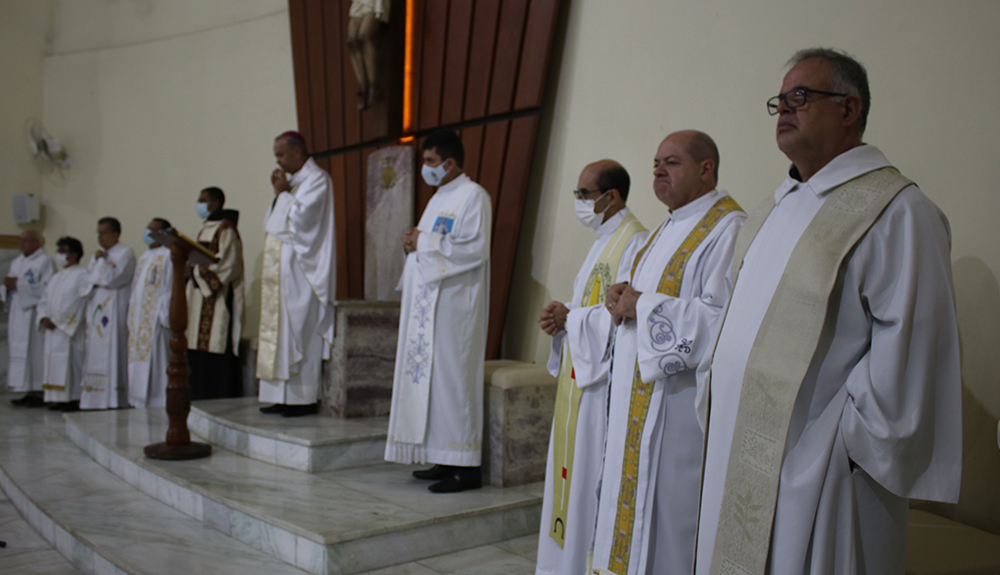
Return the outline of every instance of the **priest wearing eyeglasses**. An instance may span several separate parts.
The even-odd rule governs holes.
[[[697,551],[697,575],[733,573],[782,575],[903,573],[909,498],[957,502],[962,460],[959,347],[950,259],[950,229],[945,215],[876,148],[862,141],[871,102],[864,66],[840,51],[808,48],[793,56],[779,95],[767,103],[770,112],[777,115],[776,141],[792,164],[784,181],[751,215],[739,236],[733,267],[734,291],[709,368],[700,373],[699,405],[707,416],[707,445]]]

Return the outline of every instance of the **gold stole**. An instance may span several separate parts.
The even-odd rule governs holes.
[[[632,544],[638,483],[638,472],[643,432],[649,409],[655,382],[643,383],[637,360],[634,372],[627,424],[622,474],[619,491],[618,505],[608,569],[613,573],[623,575],[627,573]],[[664,268],[656,292],[678,298],[686,265],[698,247],[724,217],[733,211],[743,211],[739,204],[729,196],[724,196],[713,205],[689,234]],[[632,272],[633,282],[640,260],[665,226],[661,225],[636,257]]]
[[[574,456],[577,421],[582,391],[576,384],[569,346],[566,345],[561,360],[556,399],[553,430],[553,467],[552,472],[554,493],[550,535],[560,546],[564,545],[565,529],[569,507],[569,498]],[[603,302],[607,291],[614,281],[621,258],[627,245],[633,236],[645,229],[632,213],[627,212],[595,263],[586,283],[584,293],[579,303],[580,307],[590,307]]]
[[[846,256],[864,236],[896,195],[912,183],[890,166],[861,176],[842,185],[832,191],[794,248],[754,341],[744,373],[737,417],[724,487],[721,511],[712,558],[710,574],[737,573],[751,575],[765,573],[787,430],[798,391],[811,362],[827,316],[830,295]],[[735,286],[744,258],[754,238],[775,206],[773,196],[751,214],[738,239],[733,264]]]
[[[270,234],[266,234],[262,270],[261,293],[261,307],[256,376],[260,379],[271,380],[275,379],[275,369],[277,361],[279,324],[280,314],[281,260],[282,242]]]

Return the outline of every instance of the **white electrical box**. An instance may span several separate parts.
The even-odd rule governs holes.
[[[40,203],[38,199],[30,195],[20,194],[12,196],[13,210],[12,210],[15,223],[22,224],[34,222],[40,219]]]

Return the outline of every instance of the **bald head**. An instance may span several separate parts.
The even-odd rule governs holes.
[[[718,158],[718,151],[712,139],[704,133],[693,130],[686,130],[673,133],[666,137],[660,145],[654,158],[654,190],[658,198],[671,210],[675,210],[714,190],[717,182]]]
[[[23,230],[19,236],[19,246],[23,255],[28,256],[32,255],[37,250],[40,248],[43,242],[43,236],[36,230]]]
[[[714,180],[713,185],[717,184],[719,165],[719,154],[718,149],[714,141],[711,137],[704,133],[696,130],[683,130],[670,135],[679,139],[678,140],[695,162],[700,163],[706,160],[711,160],[713,163],[713,176]]]

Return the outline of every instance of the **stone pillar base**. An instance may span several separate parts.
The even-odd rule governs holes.
[[[388,415],[391,403],[392,385],[399,325],[400,303],[356,300],[336,301],[335,337],[330,361],[324,363],[321,396],[321,414],[342,418],[372,417]]]

